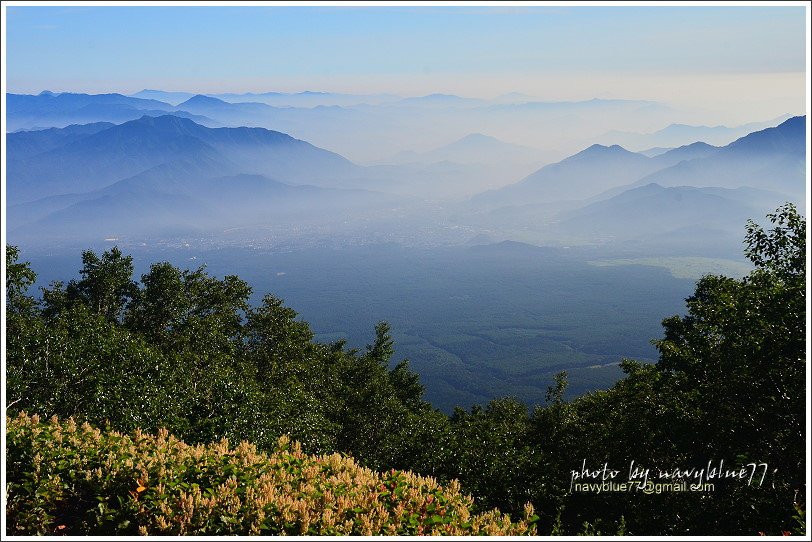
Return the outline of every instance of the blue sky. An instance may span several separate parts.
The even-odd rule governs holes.
[[[446,7],[7,7],[7,80],[9,92],[53,90],[134,92],[143,88],[198,91],[325,90],[414,94],[444,91],[479,97],[514,91],[542,94],[553,85],[559,94],[578,94],[586,84],[593,95],[633,94],[657,89],[658,84],[690,87],[698,82],[760,80],[761,87],[781,88],[782,96],[796,92],[805,68],[805,16],[803,7]]]

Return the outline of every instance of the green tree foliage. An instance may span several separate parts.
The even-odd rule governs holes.
[[[804,498],[805,375],[806,367],[805,315],[806,224],[791,204],[768,216],[774,227],[766,231],[751,221],[747,223],[746,252],[756,269],[741,281],[717,276],[706,276],[698,282],[695,294],[687,300],[688,314],[683,317],[673,317],[664,321],[665,337],[655,343],[661,354],[657,367],[671,378],[678,393],[686,398],[696,414],[688,420],[686,429],[704,437],[697,439],[694,450],[697,457],[728,457],[741,463],[766,462],[770,468],[770,486],[756,489],[735,485],[736,496],[726,503],[714,500],[713,507],[705,507],[723,522],[732,520],[742,502],[764,507],[765,500],[775,502],[772,528],[778,529],[792,510],[794,499]],[[750,523],[754,529],[766,525]]]
[[[36,304],[35,300],[26,294],[31,285],[36,281],[36,273],[30,269],[30,262],[18,262],[19,256],[19,248],[12,246],[6,246],[6,312],[7,316],[16,315],[30,315],[34,309]]]
[[[36,278],[26,263],[17,263],[17,248],[7,247],[9,315],[14,315],[8,339],[8,395],[14,409],[47,415],[70,416],[122,430],[169,428],[191,442],[209,442],[224,438],[252,441],[262,449],[273,447],[281,434],[297,439],[310,452],[344,451],[370,466],[410,465],[416,461],[432,466],[435,434],[441,433],[445,418],[422,399],[423,388],[405,360],[390,369],[393,346],[387,323],[376,325],[374,342],[364,353],[346,349],[344,343],[322,344],[314,341],[313,331],[280,299],[268,294],[258,308],[249,306],[250,287],[236,276],[210,277],[204,269],[180,270],[168,263],[154,263],[138,284],[132,280],[132,259],[114,248],[99,256],[90,250],[83,253],[81,279],[44,289],[41,307],[23,292]]]
[[[453,452],[449,458],[449,477],[457,478],[472,493],[479,496],[484,507],[498,507],[518,513],[518,503],[529,500],[529,490],[527,484],[528,469],[532,463],[531,447],[527,436],[530,422],[526,405],[513,399],[499,399],[491,402],[485,408],[475,407],[468,413],[458,408],[451,418],[451,444]]]
[[[133,270],[132,257],[123,255],[117,247],[113,247],[110,251],[106,251],[100,259],[92,250],[85,251],[82,255],[83,268],[80,270],[81,280],[73,280],[68,283],[65,294],[68,302],[80,302],[88,307],[94,313],[102,316],[111,321],[120,321],[127,304],[136,293],[137,288],[132,279]]]
[[[9,334],[7,349],[7,397],[17,408],[39,412],[45,415],[71,415],[99,421],[112,420],[121,429],[149,428],[156,429],[165,423],[177,423],[176,397],[172,397],[172,369],[167,358],[140,338],[94,314],[83,306],[77,306],[49,323],[33,320],[24,328],[26,332]]]
[[[686,300],[688,314],[664,319],[664,337],[655,342],[661,357],[655,366],[624,361],[626,377],[609,390],[592,393],[568,403],[556,402],[533,413],[533,430],[527,438],[542,450],[531,499],[541,509],[563,508],[561,516],[565,532],[576,533],[579,525],[597,518],[616,525],[623,517],[628,534],[749,534],[791,531],[794,504],[806,500],[804,453],[805,359],[805,223],[792,205],[786,205],[768,217],[774,226],[766,230],[751,222],[747,223],[746,252],[756,269],[742,280],[710,275],[698,281],[695,293]],[[627,469],[631,459],[653,470],[698,467],[723,460],[730,469],[749,463],[768,463],[769,469],[763,485],[716,479],[714,491],[702,494],[666,493],[658,495],[568,493],[561,485],[562,478],[568,485],[570,471],[579,468],[583,459],[594,468],[604,464]]]
[[[36,279],[36,274],[30,267],[30,262],[19,262],[19,251],[17,247],[6,246],[6,326],[4,339],[8,358],[17,357],[18,363],[7,363],[6,368],[7,383],[6,392],[8,406],[12,407],[22,401],[27,381],[44,378],[23,354],[24,345],[40,335],[42,326],[36,317],[37,311],[37,301],[26,293]]]

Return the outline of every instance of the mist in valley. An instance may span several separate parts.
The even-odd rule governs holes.
[[[786,115],[724,130],[675,124],[684,117],[666,105],[620,100],[548,103],[523,98],[476,100],[440,95],[417,97],[318,94],[253,101],[258,95],[190,96],[150,90],[132,96],[59,94],[9,96],[7,148],[7,236],[41,272],[38,286],[75,277],[81,250],[118,247],[136,258],[137,276],[158,260],[193,269],[203,265],[216,276],[238,274],[253,286],[255,303],[266,293],[278,295],[312,325],[320,340],[344,340],[361,348],[377,320],[391,323],[398,357],[410,359],[434,405],[446,411],[508,395],[539,405],[556,372],[568,370],[571,396],[606,387],[623,375],[617,364],[624,356],[652,362],[657,353],[648,341],[658,335],[661,318],[680,312],[696,278],[709,271],[742,276],[749,269],[740,250],[746,220],[760,218],[788,200],[804,208],[806,117]],[[648,150],[638,153],[608,139],[613,134],[630,147]]]
[[[192,269],[204,264],[215,275],[238,274],[251,282],[256,303],[265,292],[279,294],[326,340],[344,339],[361,348],[377,320],[390,321],[400,357],[410,358],[433,403],[445,410],[508,395],[539,404],[556,371],[570,372],[570,395],[607,387],[621,375],[617,362],[626,356],[652,362],[657,355],[649,340],[659,335],[661,319],[681,311],[696,279],[708,272],[742,277],[750,268],[741,251],[745,225],[791,201],[805,214],[807,130],[803,75],[796,52],[768,59],[743,37],[736,38],[751,57],[695,55],[697,65],[687,70],[672,43],[657,41],[658,63],[620,35],[634,17],[611,28],[593,19],[583,23],[607,32],[607,69],[570,37],[574,12],[531,11],[528,20],[505,26],[506,14],[479,42],[453,31],[479,58],[439,47],[436,36],[392,29],[389,57],[375,50],[366,68],[340,44],[333,53],[318,36],[300,54],[347,70],[340,73],[284,64],[275,77],[228,78],[214,51],[212,80],[161,78],[136,61],[132,77],[94,85],[59,76],[63,69],[25,49],[10,72],[6,106],[6,237],[41,274],[37,287],[75,276],[81,250],[119,248],[135,257],[139,274],[161,259]],[[552,50],[523,46],[537,35],[529,20],[569,47]],[[693,52],[721,47],[715,35],[684,46]],[[411,64],[434,43],[436,69]],[[757,39],[789,40],[798,33],[794,21],[789,33],[776,37],[767,29]],[[483,10],[465,15],[472,28],[484,28]],[[37,63],[51,66],[49,80],[29,69]],[[406,26],[422,18],[409,12],[401,19]],[[682,24],[657,19],[663,29]],[[505,53],[491,42],[502,35]],[[740,71],[721,72],[714,61]]]

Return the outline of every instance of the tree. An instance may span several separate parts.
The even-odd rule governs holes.
[[[516,514],[529,499],[532,482],[528,476],[531,467],[535,467],[529,438],[530,422],[526,405],[512,398],[492,400],[485,408],[473,407],[470,413],[458,408],[450,418],[451,450],[447,458],[447,478],[457,478],[485,508],[497,507]]]
[[[805,471],[805,295],[806,223],[793,206],[787,204],[768,216],[774,227],[765,230],[751,221],[747,223],[746,252],[756,269],[743,279],[709,275],[698,281],[694,294],[686,300],[688,314],[664,319],[664,337],[654,342],[661,356],[655,365],[623,361],[626,376],[609,390],[590,393],[568,402],[560,400],[561,380],[551,390],[551,403],[535,411],[527,438],[535,454],[526,474],[532,481],[532,499],[539,510],[558,511],[558,531],[576,534],[584,523],[624,525],[629,534],[750,534],[792,531],[797,503],[806,500]],[[569,493],[570,470],[579,468],[583,459],[590,465],[628,466],[631,459],[648,468],[706,467],[709,460],[722,460],[732,469],[747,463],[767,463],[770,468],[763,486],[729,479],[714,480],[715,491],[701,494],[665,493],[658,495]]]
[[[248,309],[244,332],[245,339],[242,356],[255,370],[257,384],[262,394],[262,410],[268,417],[264,430],[275,437],[286,434],[299,441],[308,452],[321,453],[335,450],[336,433],[340,430],[340,423],[333,420],[343,414],[340,399],[335,396],[334,365],[343,355],[342,350],[313,342],[314,335],[308,324],[298,320],[296,311],[284,305],[283,300],[273,295],[266,295],[260,307]]]
[[[19,251],[17,247],[6,245],[6,326],[4,340],[7,354],[6,373],[6,393],[8,405],[13,406],[22,402],[27,398],[26,382],[35,375],[30,374],[30,367],[24,366],[25,355],[21,355],[21,347],[27,338],[39,336],[43,328],[37,317],[37,303],[33,298],[27,295],[27,291],[36,279],[36,274],[31,270],[29,262],[19,262]],[[9,360],[18,359],[18,363],[9,362]]]
[[[394,342],[391,337],[390,333],[391,329],[388,322],[383,321],[376,324],[375,329],[376,338],[373,344],[367,346],[366,357],[379,363],[384,366],[388,365],[394,353]]]
[[[102,254],[101,259],[93,250],[87,250],[82,253],[83,268],[80,270],[81,280],[70,280],[66,288],[62,282],[53,283],[51,288],[43,292],[46,315],[54,316],[72,303],[80,303],[88,307],[90,311],[114,322],[120,322],[128,304],[138,292],[137,284],[132,280],[133,269],[132,256],[124,256],[117,246]]]
[[[19,247],[6,245],[6,306],[7,314],[30,315],[34,310],[36,303],[32,297],[26,295],[27,290],[36,280],[36,274],[30,267],[30,262],[18,262],[19,256]]]
[[[152,264],[149,272],[141,277],[142,287],[134,292],[124,317],[125,326],[144,335],[151,340],[169,346],[166,341],[191,340],[194,336],[193,329],[206,328],[209,333],[208,343],[214,336],[219,337],[221,345],[241,335],[244,315],[249,307],[248,302],[251,292],[250,285],[235,276],[229,275],[220,280],[207,274],[202,267],[194,271],[181,270],[166,262]]]
[[[755,530],[779,529],[792,514],[794,501],[805,498],[804,466],[806,341],[805,323],[806,224],[793,205],[787,204],[768,216],[774,227],[766,230],[748,221],[745,253],[755,266],[754,271],[741,280],[709,275],[698,281],[695,294],[687,300],[688,314],[682,317],[675,316],[664,320],[665,337],[655,343],[660,353],[658,369],[671,377],[683,395],[689,398],[701,414],[694,418],[694,430],[699,434],[696,457],[729,457],[730,461],[768,463],[771,473],[768,487],[731,486],[737,495],[706,509],[715,522],[727,522],[739,515],[742,504],[748,502],[764,511],[751,526]]]

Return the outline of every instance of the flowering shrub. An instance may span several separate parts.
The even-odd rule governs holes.
[[[24,413],[7,421],[7,535],[99,534],[186,535],[271,535],[276,534],[351,535],[533,535],[536,531],[532,505],[526,505],[523,519],[516,521],[496,510],[474,515],[472,498],[462,493],[456,480],[444,487],[431,478],[394,470],[382,474],[360,466],[351,458],[337,454],[314,456],[304,454],[298,444],[282,437],[273,453],[261,453],[246,441],[232,448],[226,440],[211,444],[190,446],[161,430],[157,436],[137,431],[128,435],[52,418],[48,423]]]

